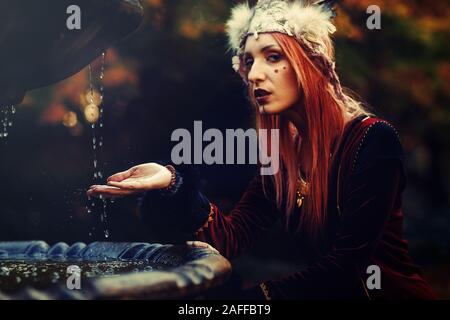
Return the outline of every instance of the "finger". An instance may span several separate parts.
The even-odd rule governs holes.
[[[133,177],[119,181],[108,181],[108,185],[126,189],[130,189],[144,191],[152,189],[161,189],[167,187],[167,177],[163,176],[166,174],[164,171],[160,171],[155,174],[151,176],[139,177],[140,178]],[[169,171],[169,178],[171,175]]]
[[[113,193],[122,191],[126,191],[128,190],[121,189],[119,188],[106,185],[98,185],[89,190],[96,192],[109,193],[107,192]]]
[[[192,246],[198,248],[206,248],[211,250],[218,254],[220,254],[219,251],[207,243],[199,241],[188,241],[185,243],[189,246]]]
[[[106,193],[98,192],[91,193],[89,196],[92,197],[104,198],[111,199],[124,197],[132,194],[132,192],[131,192],[122,191],[117,193],[111,192]]]
[[[126,190],[118,188],[107,186],[98,186],[89,190],[88,189],[87,195],[97,197],[101,196],[106,197],[117,197],[129,195],[134,193],[134,191],[132,190]]]
[[[148,183],[148,182],[144,184],[143,182],[135,180],[131,181],[120,181],[122,182],[110,181],[108,182],[108,186],[111,186],[116,187],[122,189],[132,190],[139,191],[144,191],[150,189],[152,189],[152,184]]]
[[[109,177],[108,176],[107,182],[112,181],[121,181],[128,178],[132,175],[132,170],[130,169],[128,170],[114,174]]]

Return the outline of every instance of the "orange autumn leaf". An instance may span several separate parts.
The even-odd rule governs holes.
[[[112,67],[105,71],[105,76],[103,80],[104,85],[108,87],[114,87],[126,84],[136,86],[138,82],[138,78],[136,74],[123,66],[116,66]]]
[[[146,4],[151,7],[154,8],[158,8],[162,7],[162,5],[163,1],[161,0],[146,0]]]
[[[60,103],[51,103],[45,110],[41,116],[40,121],[42,123],[49,124],[53,124],[60,123],[63,119],[68,110],[65,106]]]
[[[362,40],[363,38],[363,33],[360,28],[353,23],[352,22],[348,14],[344,11],[337,7],[336,12],[337,10],[337,15],[335,21],[336,26],[337,30],[337,35],[343,36],[349,38],[357,40]]]

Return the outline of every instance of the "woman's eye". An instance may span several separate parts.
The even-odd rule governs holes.
[[[272,62],[277,62],[281,60],[281,55],[279,54],[270,54],[267,59]]]
[[[247,67],[251,66],[253,62],[253,59],[245,59],[244,61],[244,65]]]

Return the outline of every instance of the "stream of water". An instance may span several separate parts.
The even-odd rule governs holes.
[[[103,162],[98,159],[101,154],[101,150],[103,146],[104,114],[104,107],[103,103],[104,97],[104,89],[103,80],[104,76],[106,52],[103,52],[101,58],[101,67],[99,76],[97,80],[99,89],[98,92],[99,96],[97,101],[95,101],[96,93],[97,92],[94,88],[94,80],[92,67],[89,63],[89,85],[88,100],[89,104],[86,107],[85,113],[91,114],[92,141],[93,159],[93,184],[104,184],[104,167]],[[103,226],[103,234],[106,239],[111,235],[108,228],[108,216],[107,212],[108,204],[108,200],[101,197],[101,207],[97,210],[95,199],[89,199],[90,203],[87,209],[88,213],[94,212],[100,214],[100,220]],[[95,231],[95,226],[89,234],[91,237]]]
[[[16,109],[14,105],[10,105],[12,106],[0,107],[0,116],[1,120],[0,127],[0,138],[7,138],[9,134],[8,131],[11,126],[12,128],[13,122],[12,118],[16,111]]]

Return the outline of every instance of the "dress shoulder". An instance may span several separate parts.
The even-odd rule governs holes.
[[[352,171],[357,172],[365,169],[373,165],[388,159],[396,159],[402,162],[404,154],[403,149],[398,132],[394,126],[390,123],[388,121],[376,118],[369,118],[363,125],[364,126],[363,133],[359,141],[358,147],[355,154],[352,165]]]

